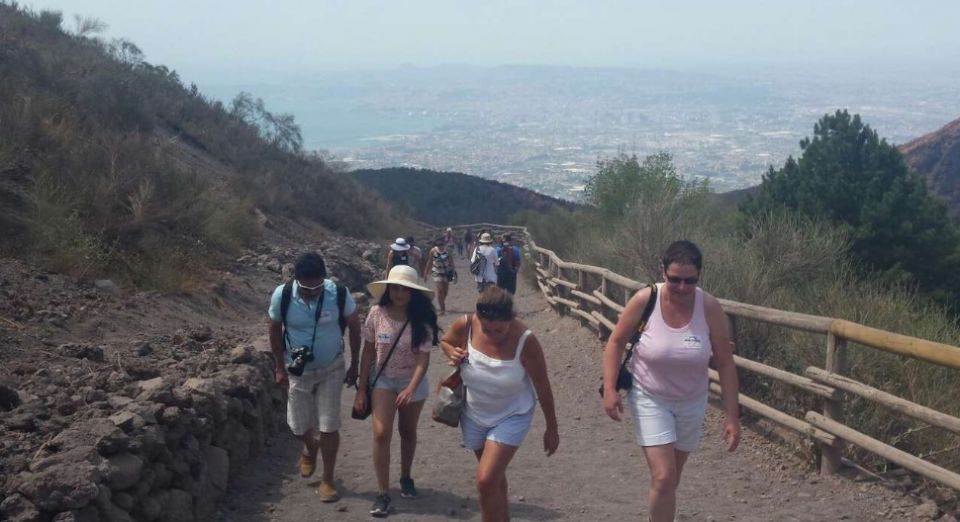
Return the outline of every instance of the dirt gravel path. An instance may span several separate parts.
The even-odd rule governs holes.
[[[634,444],[629,418],[622,424],[611,421],[603,412],[597,394],[600,342],[574,319],[558,317],[539,293],[521,281],[517,297],[518,311],[544,346],[557,405],[561,438],[559,451],[549,459],[542,451],[543,418],[538,410],[532,430],[508,470],[513,520],[646,520],[647,473],[640,449]],[[924,520],[913,516],[914,501],[876,485],[820,476],[788,457],[785,451],[747,430],[739,450],[731,454],[724,451],[719,435],[720,416],[713,408],[708,414],[702,448],[690,458],[680,487],[678,521],[735,521]],[[337,467],[337,485],[343,499],[334,504],[322,504],[315,492],[318,478],[302,479],[295,470],[300,445],[288,432],[272,439],[264,455],[247,467],[222,504],[219,519],[234,521],[366,521],[376,490],[371,454],[371,422],[351,420],[348,413],[354,393],[344,392],[342,442]],[[419,425],[419,444],[413,470],[421,498],[404,500],[393,490],[394,510],[389,520],[407,521],[480,520],[474,484],[475,458],[460,446],[460,431],[434,423],[429,417],[430,397]],[[444,326],[471,309],[477,292],[468,280],[452,286]],[[439,350],[434,354],[428,374],[431,387],[449,370]],[[392,488],[396,488],[399,471],[399,436],[393,436]]]

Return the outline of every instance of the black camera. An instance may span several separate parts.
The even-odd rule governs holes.
[[[299,346],[291,351],[291,362],[286,369],[289,374],[296,376],[300,376],[303,374],[306,364],[314,360],[314,356],[310,347],[304,346]]]

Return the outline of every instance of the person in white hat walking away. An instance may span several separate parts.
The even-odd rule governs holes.
[[[398,265],[391,269],[386,279],[368,284],[368,290],[379,303],[372,307],[362,329],[364,344],[360,365],[359,383],[372,382],[377,374],[370,397],[367,397],[366,386],[360,386],[354,404],[354,410],[363,411],[367,401],[372,401],[373,435],[373,459],[377,480],[378,494],[369,514],[375,517],[387,517],[390,512],[389,480],[390,450],[394,418],[399,415],[398,430],[401,441],[401,471],[400,476],[401,498],[416,498],[417,492],[411,473],[417,442],[417,425],[425,400],[429,393],[426,375],[431,349],[439,343],[437,316],[432,304],[433,292],[421,284],[416,270],[412,266]]]
[[[386,278],[389,272],[393,267],[401,265],[414,266],[413,259],[410,252],[411,246],[404,237],[398,237],[390,246],[386,261],[386,266],[383,277]]]
[[[497,268],[499,263],[497,253],[490,233],[484,232],[479,239],[479,244],[471,257],[471,265],[481,255],[484,259],[482,268],[479,273],[474,274],[477,284],[478,292],[482,293],[486,288],[497,285]]]

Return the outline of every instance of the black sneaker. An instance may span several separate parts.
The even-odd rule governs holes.
[[[400,494],[402,498],[412,499],[417,498],[418,494],[415,486],[413,478],[401,478],[400,481],[401,492]]]
[[[377,496],[373,506],[369,512],[372,517],[383,518],[389,516],[391,499],[388,494],[382,494]]]

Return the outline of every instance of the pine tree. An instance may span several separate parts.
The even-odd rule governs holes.
[[[741,210],[748,214],[787,211],[835,223],[845,229],[850,239],[852,252],[865,269],[878,271],[885,279],[899,283],[919,285],[924,290],[941,298],[954,299],[960,294],[960,278],[955,273],[960,235],[947,216],[945,204],[927,192],[924,182],[907,167],[899,151],[861,121],[860,116],[839,110],[833,115],[826,115],[815,125],[813,137],[800,141],[802,153],[798,161],[790,157],[781,169],[770,168],[764,177],[758,193],[741,205]]]

